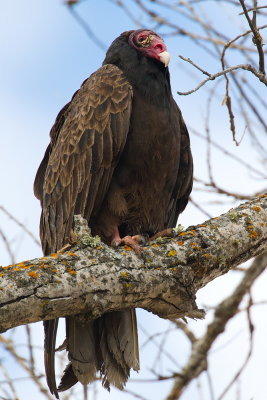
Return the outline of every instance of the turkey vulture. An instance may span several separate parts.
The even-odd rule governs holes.
[[[93,234],[98,234],[105,243],[113,245],[129,244],[138,251],[138,241],[141,235],[152,236],[158,231],[175,226],[178,216],[186,207],[192,187],[192,174],[193,166],[188,132],[180,111],[171,94],[170,79],[168,67],[169,54],[162,38],[151,30],[140,29],[125,32],[115,39],[108,50],[102,66],[88,78],[58,115],[50,133],[51,140],[36,175],[34,186],[35,196],[41,201],[42,211],[40,225],[40,234],[44,255],[56,252],[70,241],[74,214],[80,214],[87,220]],[[58,398],[58,391],[64,391],[79,381],[84,384],[94,381],[99,371],[104,387],[109,389],[110,383],[122,389],[126,382],[131,368],[139,370],[138,340],[135,310],[108,313],[93,321],[83,315],[66,317],[66,345],[69,361],[58,388],[55,381],[55,345],[58,319],[44,321],[45,339],[45,366],[48,385],[52,394]]]

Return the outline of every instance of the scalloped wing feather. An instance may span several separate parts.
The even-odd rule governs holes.
[[[47,155],[47,164],[43,161],[42,170],[37,173],[35,184],[36,192],[42,203],[41,238],[45,254],[56,251],[65,244],[69,236],[74,213],[77,211],[84,215],[86,207],[86,218],[89,219],[92,213],[101,206],[109,185],[113,172],[125,143],[129,127],[132,97],[132,88],[118,67],[111,65],[105,65],[93,74],[84,83],[68,105],[64,108],[66,113],[60,114],[51,132],[51,148]],[[43,187],[43,195],[40,194],[40,187]]]

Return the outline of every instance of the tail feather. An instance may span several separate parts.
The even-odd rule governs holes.
[[[105,321],[105,331],[109,348],[113,356],[123,369],[130,368],[137,370],[139,370],[139,361],[138,342],[137,327],[135,309],[130,311],[125,311],[115,312],[107,314],[103,317]]]
[[[60,392],[64,391],[70,388],[78,382],[78,380],[73,370],[72,365],[70,362],[66,367],[60,383],[58,389],[59,393]]]
[[[138,339],[135,309],[130,311],[123,311],[108,313],[99,319],[101,333],[101,339],[100,346],[103,362],[101,373],[103,377],[103,386],[107,388],[112,384],[122,390],[129,376],[131,367],[132,368],[139,371]]]
[[[81,321],[79,317],[66,317],[67,344],[68,356],[74,373],[78,380],[83,384],[88,384],[96,379],[96,375],[98,363],[95,350],[96,350],[96,343],[94,329],[94,322],[87,322]],[[65,374],[70,371],[67,368]]]
[[[54,319],[52,320],[44,321],[44,331],[45,335],[44,344],[44,362],[45,366],[46,376],[47,383],[51,393],[55,395],[57,399],[59,398],[56,384],[55,375],[55,352],[56,338],[58,322],[58,319]]]
[[[129,368],[122,368],[120,364],[116,360],[114,354],[110,350],[108,343],[107,336],[103,330],[100,342],[101,352],[103,358],[103,362],[101,366],[100,372],[102,380],[102,384],[106,389],[110,390],[110,384],[112,384],[118,388],[118,389],[122,390],[129,376]],[[116,352],[115,348],[111,349]]]
[[[135,309],[130,311],[124,311],[124,324],[120,325],[118,334],[120,338],[121,347],[121,351],[123,351],[125,361],[129,367],[134,369],[135,371],[139,371],[140,366],[139,365],[139,355],[138,336],[136,316]]]
[[[45,346],[47,379],[51,392],[58,396],[58,391],[63,391],[68,389],[79,381],[83,384],[87,384],[97,379],[96,375],[99,370],[102,379],[102,383],[105,388],[109,390],[111,384],[122,390],[129,376],[131,367],[138,372],[139,368],[139,361],[137,328],[135,310],[129,311],[121,311],[109,313],[93,321],[88,321],[85,314],[66,318],[66,348],[68,352],[68,357],[70,362],[65,369],[58,389],[56,388],[54,366],[55,339],[57,324],[57,320],[51,321],[46,321],[47,327],[45,324],[46,340]]]

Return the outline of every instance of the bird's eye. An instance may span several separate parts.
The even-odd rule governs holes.
[[[146,36],[142,36],[137,40],[142,43],[143,42],[144,42],[146,38],[144,37]]]

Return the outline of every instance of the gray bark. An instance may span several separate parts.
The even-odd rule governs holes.
[[[179,233],[174,238],[161,238],[145,247],[140,257],[128,248],[113,249],[100,242],[99,238],[92,238],[84,220],[77,218],[76,225],[77,242],[50,257],[43,257],[0,268],[0,332],[24,324],[79,313],[88,313],[88,318],[96,318],[107,312],[140,307],[152,312],[162,317],[171,319],[180,317],[203,318],[205,313],[197,308],[195,298],[197,290],[212,280],[247,260],[266,251],[267,239],[267,196],[263,195],[258,198],[243,204],[221,216],[210,220]]]

